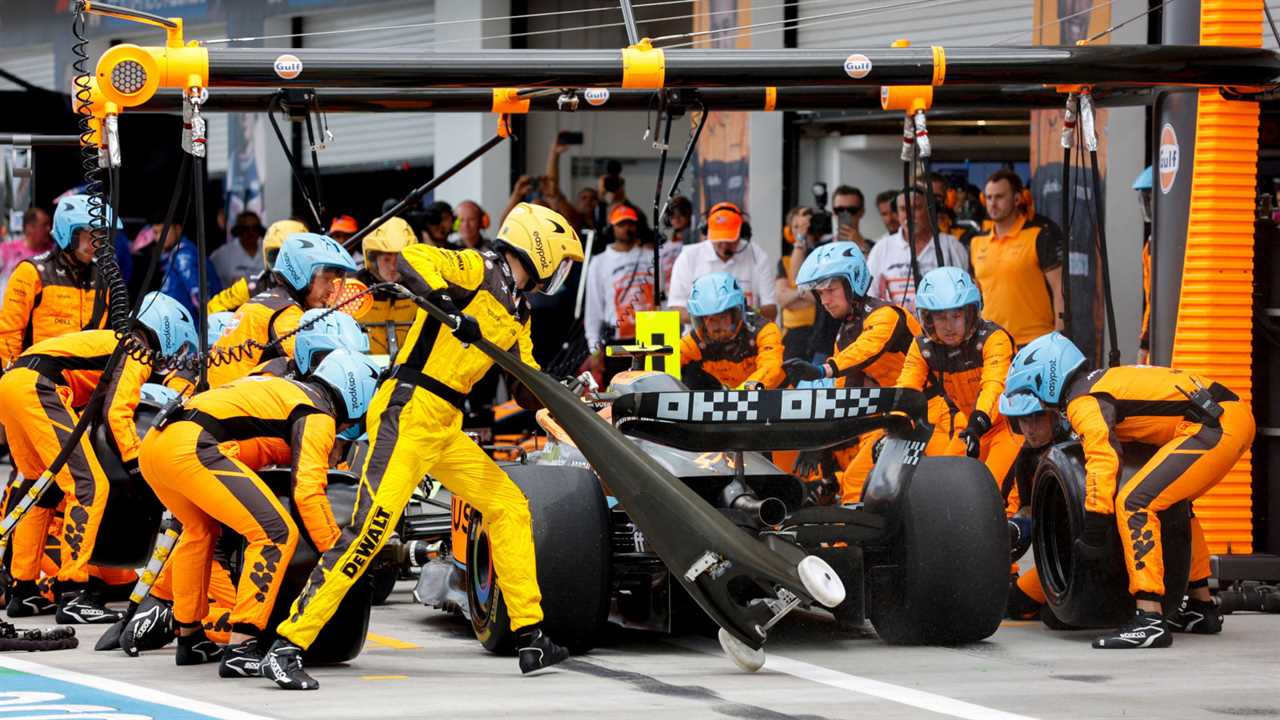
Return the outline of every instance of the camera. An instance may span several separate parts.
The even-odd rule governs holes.
[[[828,200],[827,186],[825,182],[815,182],[812,187],[814,202],[813,212],[810,221],[810,235],[814,244],[821,242],[831,236],[833,231],[833,220],[832,215],[826,208]]]

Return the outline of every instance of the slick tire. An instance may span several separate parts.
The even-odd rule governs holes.
[[[586,653],[597,643],[607,621],[610,599],[611,540],[608,510],[597,477],[586,469],[529,465],[511,465],[504,468],[529,501],[544,619],[543,626],[549,637],[575,654]],[[514,653],[514,635],[493,563],[488,531],[482,513],[474,512],[467,536],[467,588],[470,619],[477,638],[490,652],[505,654]]]
[[[108,480],[109,488],[108,498],[98,532],[91,560],[96,566],[118,568],[136,568],[144,566],[150,558],[164,509],[151,488],[141,477],[131,477],[122,464],[109,436],[110,431],[104,422],[90,429],[90,438],[96,455]],[[145,435],[159,409],[143,397],[136,411],[136,421],[139,434]]]
[[[867,608],[870,621],[881,638],[889,644],[927,645],[952,645],[979,641],[995,633],[1004,615],[1009,583],[1009,554],[1007,525],[1000,496],[991,474],[981,462],[969,458],[947,457],[924,457],[914,475],[899,513],[899,528],[883,548],[867,548],[865,555],[867,579]]]
[[[1112,525],[1107,538],[1108,551],[1105,561],[1081,555],[1075,543],[1083,531],[1084,516],[1085,472],[1082,450],[1077,442],[1059,444],[1047,451],[1036,470],[1032,493],[1033,541],[1035,560],[1048,605],[1056,618],[1064,624],[1076,628],[1106,628],[1122,624],[1131,618],[1135,607],[1128,585],[1118,530]],[[1186,588],[1190,567],[1190,505],[1184,500],[1157,514],[1161,521],[1165,574],[1165,615],[1176,611]],[[1122,483],[1134,474],[1150,456],[1151,451],[1140,446],[1126,446]]]
[[[372,592],[372,605],[383,605],[387,603],[398,579],[399,569],[395,567],[383,567],[369,574]]]

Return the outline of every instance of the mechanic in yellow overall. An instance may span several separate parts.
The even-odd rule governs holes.
[[[397,266],[400,252],[417,242],[415,234],[406,221],[400,218],[392,218],[366,236],[361,242],[366,264],[355,277],[370,288],[378,283],[399,282],[400,274]],[[403,345],[410,326],[417,313],[417,306],[413,301],[385,289],[372,292],[373,302],[370,308],[359,320],[368,330],[370,353],[377,355],[388,354],[393,344],[397,350]],[[388,342],[388,324],[393,328],[394,343]]]
[[[693,329],[682,337],[680,358],[682,380],[692,389],[773,389],[781,386],[787,377],[783,367],[783,348],[781,332],[775,324],[747,310],[745,293],[730,273],[717,272],[702,276],[693,283],[688,304]]]
[[[1014,351],[1013,337],[997,325],[980,317],[982,298],[976,285],[965,270],[949,266],[935,269],[923,276],[916,297],[916,310],[924,332],[915,338],[895,386],[921,390],[931,397],[940,397],[946,405],[952,428],[964,428],[950,436],[946,454],[968,456],[984,462],[1003,491],[1007,513],[1014,513],[1020,505],[1015,485],[1006,482],[1023,441],[1011,431],[1008,421],[998,413],[998,402]]]
[[[569,655],[540,629],[542,617],[528,502],[519,489],[482,449],[461,432],[461,403],[472,386],[492,365],[492,359],[470,344],[482,338],[518,354],[522,361],[534,368],[527,292],[557,292],[584,251],[574,229],[560,214],[540,206],[519,202],[505,218],[494,242],[485,249],[452,251],[420,244],[405,249],[400,257],[401,284],[454,318],[452,329],[420,311],[389,377],[378,389],[369,410],[369,446],[354,518],[334,547],[327,551],[285,620],[277,628],[280,638],[263,661],[262,674],[286,689],[314,689],[318,685],[302,668],[301,649],[308,647],[387,539],[420,479],[428,473],[482,513],[491,533],[493,561],[517,641],[520,669],[526,673],[560,662]]]
[[[290,338],[265,353],[260,348],[244,345],[250,340],[266,345],[295,330],[304,311],[327,306],[345,273],[357,270],[350,256],[337,242],[326,236],[309,233],[293,233],[286,238],[273,266],[273,273],[278,277],[275,286],[255,296],[239,308],[212,350],[214,360],[208,370],[209,387],[216,387],[249,374],[258,365],[280,355],[294,356],[294,339]]]
[[[821,246],[806,258],[796,276],[797,287],[814,291],[820,304],[833,317],[843,321],[836,339],[834,355],[820,366],[795,358],[785,361],[784,366],[790,378],[814,381],[834,378],[837,387],[869,385],[893,387],[898,378],[913,340],[921,331],[920,324],[902,307],[866,295],[871,279],[863,254],[853,241],[838,241]],[[862,436],[857,446],[835,453],[840,468],[840,497],[845,504],[859,501],[864,481],[874,465],[873,448],[884,431],[873,431]],[[929,399],[928,415],[936,430],[925,452],[941,455],[949,440],[950,426],[945,404],[938,398]]]
[[[96,388],[106,382],[107,401],[102,414],[124,466],[131,475],[138,475],[139,440],[134,415],[141,398],[142,386],[157,372],[148,359],[141,360],[128,354],[110,376],[103,376],[108,360],[118,343],[114,330],[83,330],[37,343],[20,356],[0,380],[0,421],[8,434],[15,464],[25,478],[36,479],[50,467]],[[70,593],[59,594],[56,620],[60,623],[114,623],[120,616],[104,606],[99,582],[91,582],[88,567],[108,497],[108,480],[96,456],[89,435],[85,434],[63,468],[53,477],[66,498],[57,580]],[[33,614],[44,609],[31,606],[50,523],[56,508],[35,505],[14,530],[12,573],[17,583],[9,614]],[[143,298],[135,331],[141,344],[168,357],[195,347],[197,335],[192,318],[178,301],[154,291]]]
[[[1249,406],[1227,387],[1180,370],[1147,366],[1124,366],[1088,372],[1085,357],[1068,338],[1055,332],[1033,340],[1013,357],[999,411],[1024,427],[1052,411],[1064,412],[1073,431],[1080,436],[1085,456],[1084,528],[1076,542],[1085,556],[1105,557],[1112,527],[1117,529],[1137,610],[1133,620],[1114,632],[1094,639],[1093,647],[1105,649],[1168,647],[1172,642],[1170,629],[1208,634],[1221,631],[1221,618],[1207,590],[1210,571],[1207,547],[1199,522],[1192,517],[1190,593],[1173,619],[1163,617],[1164,575],[1161,524],[1157,513],[1181,501],[1198,498],[1220,482],[1249,447],[1257,430]],[[1157,447],[1155,455],[1121,486],[1121,442],[1136,442]]]
[[[278,283],[272,268],[286,237],[291,234],[308,232],[307,227],[300,221],[288,219],[275,222],[268,227],[263,243],[264,271],[255,276],[239,279],[229,287],[223,290],[210,299],[207,305],[209,315],[222,312],[234,312],[256,295],[273,287]]]

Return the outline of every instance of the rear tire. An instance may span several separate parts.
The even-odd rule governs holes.
[[[924,457],[915,472],[899,512],[900,526],[885,549],[866,549],[868,615],[879,636],[888,643],[949,645],[980,641],[996,632],[1003,617],[1008,592],[1009,564],[1008,530],[1000,495],[989,470],[976,459],[953,457]]]
[[[610,603],[611,538],[608,511],[597,477],[586,469],[557,466],[513,465],[504,468],[528,499],[532,523],[539,584],[542,594],[543,628],[552,639],[578,655],[596,646],[607,620]],[[491,652],[509,654],[514,651],[514,633],[510,630],[509,617],[493,564],[486,522],[479,511],[473,511],[467,538],[467,588],[469,613],[477,639]]]

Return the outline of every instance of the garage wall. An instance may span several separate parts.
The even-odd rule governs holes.
[[[1016,45],[1030,45],[1033,13],[1032,0],[931,0],[926,4],[898,9],[855,14],[851,11],[901,3],[857,3],[826,0],[802,0],[799,4],[798,45],[803,48],[828,47],[842,48],[871,47],[888,47],[895,39],[908,38],[913,45],[928,44],[983,46],[997,43]]]

